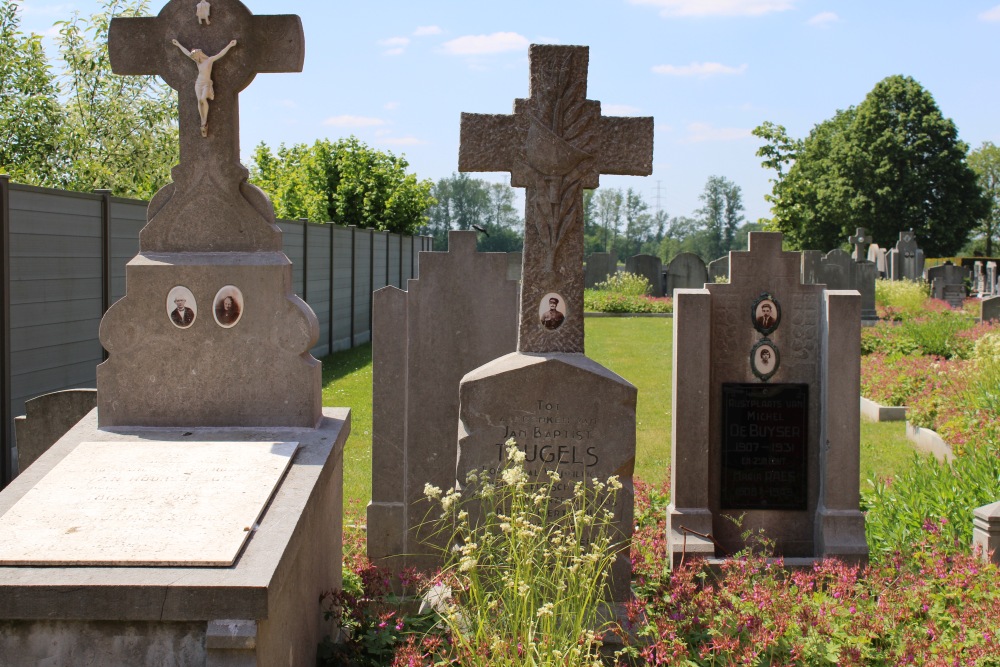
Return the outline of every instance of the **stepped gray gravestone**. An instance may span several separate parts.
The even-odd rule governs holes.
[[[709,282],[708,271],[704,262],[697,254],[684,252],[677,255],[669,262],[666,269],[665,284],[665,294],[672,297],[675,289],[699,288],[703,287],[705,283]]]
[[[585,288],[593,288],[596,284],[607,281],[608,277],[617,273],[617,253],[612,252],[610,253],[593,253],[586,258],[585,275]]]
[[[931,284],[931,293],[934,298],[947,301],[953,307],[960,307],[965,295],[964,281],[969,275],[969,268],[953,264],[950,260],[943,264],[927,269],[927,279]],[[955,304],[957,299],[957,306]]]
[[[651,286],[650,296],[656,297],[660,297],[664,296],[662,263],[659,257],[650,255],[641,254],[629,258],[626,262],[626,271],[646,278]]]
[[[459,383],[465,373],[516,349],[518,282],[509,278],[507,253],[476,253],[476,231],[450,231],[448,252],[421,252],[419,279],[409,280],[406,292],[391,286],[376,291],[373,303],[373,389],[372,500],[368,507],[367,546],[369,558],[395,573],[410,565],[425,569],[440,564],[440,550],[434,550],[426,528],[420,530],[429,508],[422,497],[425,483],[449,489],[454,483],[457,448],[455,429],[459,416]]]
[[[993,296],[982,299],[981,304],[981,310],[980,321],[984,322],[1000,320],[1000,296]]]
[[[728,280],[729,274],[729,256],[727,254],[709,263],[707,268],[708,272],[709,282],[720,282],[720,279]]]
[[[258,72],[300,71],[305,53],[302,26],[297,16],[253,16],[239,0],[212,0],[211,21],[188,0],[171,0],[155,18],[113,18],[108,36],[112,68],[118,74],[159,74],[179,93],[181,162],[172,170],[174,181],[153,196],[137,256],[127,266],[127,293],[103,317],[99,335],[110,356],[97,370],[97,410],[89,413],[0,494],[0,665],[77,664],[84,655],[104,664],[313,664],[318,643],[330,630],[316,605],[320,593],[340,585],[341,561],[343,448],[349,429],[349,410],[321,408],[320,364],[308,354],[319,333],[315,314],[291,290],[291,270],[267,196],[246,182],[247,171],[239,162],[237,95]]]
[[[730,252],[730,282],[675,293],[673,371],[671,502],[668,513],[668,545],[674,564],[684,556],[724,557],[744,548],[741,531],[763,529],[779,554],[787,558],[820,558],[828,556],[861,560],[867,557],[864,518],[859,510],[860,420],[858,399],[860,384],[860,295],[855,291],[828,290],[822,285],[802,284],[800,254],[782,251],[781,233],[750,232],[748,252]],[[742,527],[726,519],[743,515]]]
[[[888,261],[888,272],[891,280],[908,280],[915,281],[923,279],[924,263],[924,252],[917,245],[915,233],[911,230],[899,233],[899,239],[894,248],[890,251]]]
[[[623,486],[614,509],[614,525],[623,544],[632,535],[636,388],[584,355],[582,189],[598,187],[600,174],[650,174],[652,169],[653,118],[621,118],[601,116],[600,103],[586,99],[589,50],[582,46],[530,46],[530,97],[514,101],[514,115],[462,114],[459,171],[511,171],[511,185],[526,188],[525,237],[517,351],[470,371],[461,381],[457,483],[465,485],[467,472],[478,470],[495,471],[503,463],[503,443],[512,436],[526,456],[529,469],[544,480],[543,469],[558,469],[564,481],[555,490],[568,498],[576,481],[618,475]],[[627,552],[619,555],[612,567],[612,600],[621,601],[629,598],[631,567]]]

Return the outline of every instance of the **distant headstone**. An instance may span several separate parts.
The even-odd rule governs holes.
[[[508,252],[507,255],[508,264],[507,279],[510,280],[519,281],[521,276],[522,254],[521,252]]]
[[[463,171],[511,171],[511,185],[526,188],[524,267],[517,351],[470,371],[461,382],[457,483],[465,486],[467,473],[474,470],[496,471],[503,461],[503,442],[514,436],[534,475],[545,469],[557,469],[565,482],[555,488],[558,496],[571,496],[573,482],[618,475],[623,486],[613,511],[617,538],[626,543],[632,534],[636,388],[584,355],[582,189],[598,187],[601,173],[650,174],[652,169],[653,118],[601,116],[599,102],[585,99],[589,49],[577,46],[532,45],[529,50],[531,97],[516,100],[512,116],[462,114],[459,169]],[[619,603],[630,597],[631,564],[627,553],[621,553],[612,566],[611,598]]]
[[[714,260],[708,264],[708,270],[709,282],[718,282],[728,280],[729,274],[729,255],[727,254]]]
[[[25,415],[16,417],[15,425],[18,465],[19,472],[25,470],[88,413],[97,406],[97,392],[93,389],[72,389],[41,395],[25,402]]]
[[[349,428],[350,410],[322,407],[321,364],[309,354],[320,331],[315,314],[292,290],[292,272],[268,196],[247,182],[248,172],[239,162],[238,95],[258,73],[301,71],[305,36],[298,16],[254,16],[239,0],[215,0],[200,9],[193,0],[170,0],[155,17],[114,18],[109,25],[109,61],[116,74],[159,75],[178,93],[180,161],[172,170],[173,182],[159,190],[150,203],[137,254],[126,267],[127,291],[102,317],[99,337],[109,356],[97,369],[97,406],[0,493],[3,545],[0,554],[0,665],[149,664],[314,664],[318,642],[333,630],[316,607],[317,593],[341,586],[343,450]]]
[[[887,274],[886,257],[886,251],[874,243],[869,246],[867,259],[875,264],[878,278],[886,278]]]
[[[985,269],[985,285],[984,294],[995,295],[1000,293],[1000,282],[998,282],[997,263],[994,261],[987,261]]]
[[[982,299],[981,304],[981,310],[980,321],[984,322],[1000,320],[1000,295],[996,296],[988,297]]]
[[[626,271],[638,275],[645,277],[649,282],[651,287],[650,295],[654,297],[660,297],[664,296],[662,263],[658,256],[640,254],[629,258],[626,262]]]
[[[697,254],[684,252],[677,255],[670,261],[666,269],[664,294],[671,297],[675,289],[699,288],[709,282],[708,270],[703,260]]]
[[[395,572],[412,565],[427,569],[440,562],[440,553],[434,550],[426,529],[419,529],[428,509],[423,494],[425,483],[448,489],[454,484],[457,445],[455,431],[459,416],[459,382],[467,372],[516,349],[518,284],[509,278],[506,253],[476,253],[476,231],[450,231],[448,252],[421,252],[419,279],[408,281],[407,292],[391,286],[375,291],[373,305],[373,373],[372,500],[368,507],[367,547],[369,558]]]
[[[727,556],[745,547],[742,531],[764,529],[779,556],[792,557],[866,559],[865,520],[859,509],[860,426],[858,396],[860,388],[860,295],[855,291],[841,291],[800,283],[801,261],[798,253],[783,252],[781,233],[750,232],[748,252],[730,252],[730,282],[675,292],[674,313],[671,498],[668,516],[668,547],[675,563],[684,555]],[[726,516],[743,516],[741,526],[729,521]]]
[[[982,295],[985,291],[986,283],[983,262],[979,261],[975,261],[973,265],[972,290],[974,294]]]
[[[849,237],[849,242],[854,248],[851,254],[852,259],[857,262],[865,261],[867,258],[866,246],[872,243],[873,239],[868,233],[867,229],[860,227],[856,229],[855,235]]]
[[[894,248],[890,251],[888,259],[888,275],[893,280],[906,280],[917,281],[923,277],[924,253],[917,245],[916,236],[912,230],[899,233],[899,239]]]
[[[585,273],[585,287],[589,289],[600,283],[605,282],[609,276],[614,275],[618,269],[617,264],[618,262],[617,253],[613,252],[609,253],[593,253],[586,258]]]
[[[937,299],[949,301],[949,304],[955,307],[954,302],[957,298],[959,308],[965,295],[964,280],[969,276],[969,268],[953,264],[950,260],[943,264],[927,269],[927,279],[931,284],[932,296]]]
[[[875,304],[875,283],[877,275],[876,265],[869,261],[856,261],[847,253],[839,249],[835,249],[824,256],[818,251],[801,251],[801,277],[803,284],[821,284],[826,286],[828,290],[856,290],[860,293],[862,303],[861,316],[864,321],[877,319]]]

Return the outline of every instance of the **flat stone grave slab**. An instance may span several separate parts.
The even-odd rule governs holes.
[[[0,565],[103,566],[232,566],[295,455],[298,442],[189,442],[130,441],[124,442],[83,442],[52,469],[0,518]]]

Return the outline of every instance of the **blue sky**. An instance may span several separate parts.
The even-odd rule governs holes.
[[[839,109],[858,104],[879,80],[894,73],[912,76],[933,94],[944,114],[955,121],[961,138],[974,149],[984,141],[1000,142],[1000,7],[995,0],[932,1],[812,0],[553,0],[486,2],[471,0],[301,1],[243,0],[255,14],[298,13],[306,32],[306,59],[303,74],[261,74],[241,96],[241,150],[245,159],[260,140],[273,146],[355,135],[370,145],[404,154],[419,177],[436,180],[457,170],[460,112],[510,113],[514,98],[528,95],[527,47],[531,43],[580,44],[590,46],[589,98],[601,101],[604,115],[652,115],[655,120],[654,174],[649,177],[602,177],[601,186],[632,187],[672,216],[694,214],[707,177],[720,174],[742,186],[748,220],[768,215],[769,172],[761,168],[751,130],[766,119],[784,125],[798,138]],[[22,29],[51,34],[52,22],[98,10],[98,1],[22,0]],[[504,180],[504,174],[479,174],[483,179]],[[153,0],[153,13],[164,3]]]

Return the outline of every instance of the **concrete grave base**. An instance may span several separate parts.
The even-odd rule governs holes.
[[[318,428],[245,427],[219,428],[98,428],[96,410],[90,413],[0,493],[0,514],[6,512],[48,472],[82,442],[119,442],[140,439],[182,443],[188,440],[213,441],[298,441],[300,448],[264,514],[234,565],[226,567],[0,567],[0,663],[6,667],[87,665],[212,666],[262,666],[315,665],[317,644],[332,630],[323,623],[319,595],[341,584],[343,449],[349,432],[349,410],[326,408]]]
[[[505,355],[466,374],[461,383],[457,475],[459,484],[466,486],[467,473],[474,470],[494,475],[504,466],[504,442],[512,437],[526,456],[525,469],[545,481],[542,470],[556,470],[562,481],[554,486],[553,495],[562,498],[572,496],[574,483],[617,476],[624,487],[618,492],[613,522],[618,535],[612,537],[626,544],[633,532],[636,387],[582,354],[566,353],[532,354],[517,352]],[[615,560],[611,570],[612,599],[617,603],[630,599],[631,565],[627,549]]]

